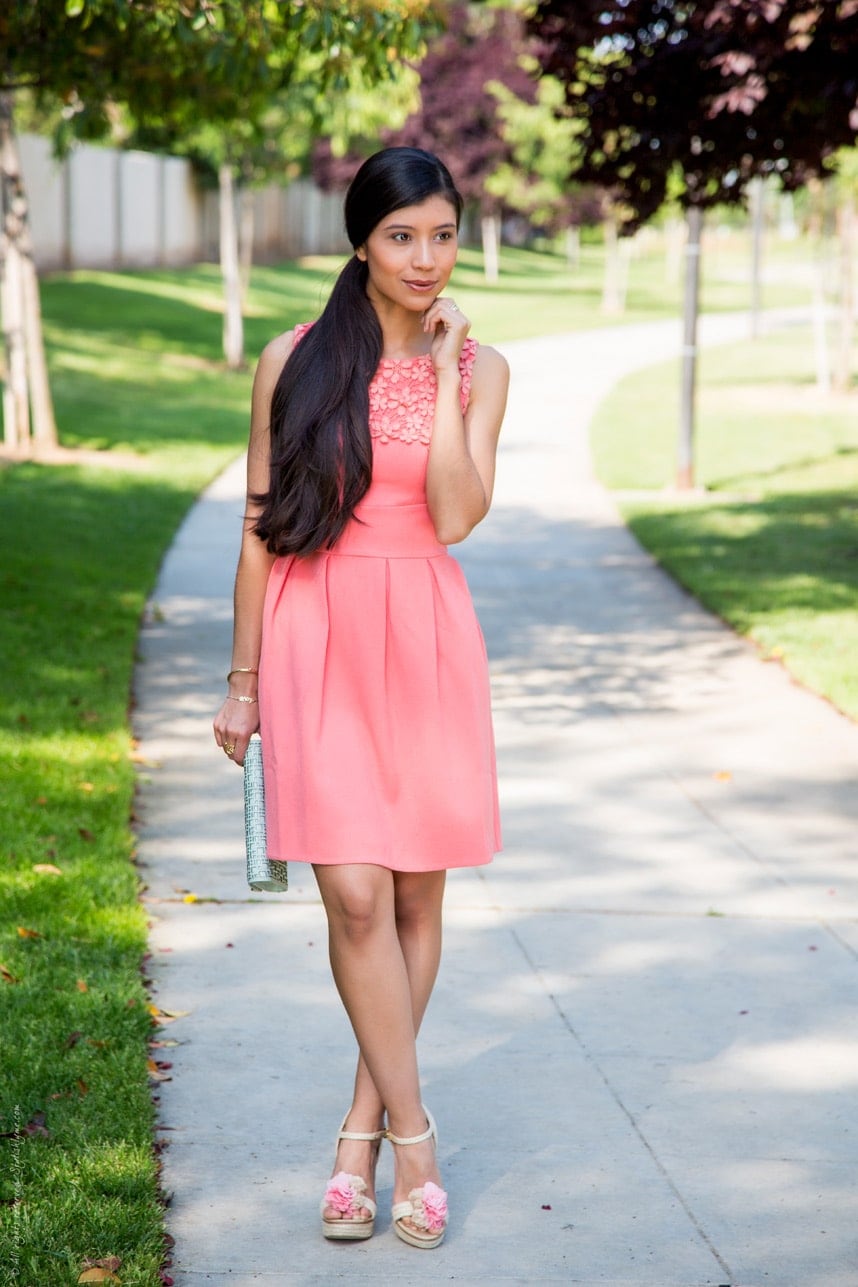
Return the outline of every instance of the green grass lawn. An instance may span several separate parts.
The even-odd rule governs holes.
[[[608,486],[619,490],[622,510],[634,533],[665,567],[703,603],[757,643],[765,654],[780,658],[798,680],[824,696],[853,718],[858,718],[858,428],[858,387],[845,395],[821,394],[814,383],[812,335],[806,328],[793,328],[756,341],[705,351],[701,357],[697,446],[697,479],[709,494],[686,500],[662,488],[673,479],[678,400],[677,363],[664,364],[625,379],[601,406],[591,430],[597,473]]]
[[[220,358],[220,289],[217,268],[204,265],[177,272],[79,273],[45,282],[43,300],[54,393],[64,446],[104,452],[100,462],[0,467],[3,701],[2,705],[0,988],[0,1274],[24,1287],[59,1287],[76,1282],[85,1258],[119,1257],[124,1287],[157,1285],[163,1249],[157,1158],[152,1146],[154,1115],[146,1058],[170,1062],[163,1049],[147,1045],[164,1034],[149,1015],[145,976],[147,918],[133,861],[133,749],[128,720],[131,675],[141,612],[176,526],[202,487],[239,451],[245,438],[251,375],[225,371]],[[585,245],[580,267],[572,272],[557,256],[505,251],[500,286],[486,287],[476,252],[464,251],[453,287],[479,338],[488,342],[600,324],[601,251]],[[247,351],[254,356],[272,335],[318,313],[339,261],[315,260],[256,270],[247,313]],[[670,315],[678,308],[679,284],[666,281],[663,257],[656,255],[631,264],[627,320]],[[743,256],[724,252],[707,279],[712,307],[745,307],[748,289],[737,280]],[[803,288],[788,284],[766,303],[795,302]]]

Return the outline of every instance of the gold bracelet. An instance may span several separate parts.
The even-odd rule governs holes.
[[[233,675],[238,673],[243,674],[258,674],[259,673],[257,668],[249,667],[237,667],[230,670],[227,676],[227,683]]]
[[[258,698],[243,695],[235,696],[228,694],[226,700],[232,700],[240,703],[251,704],[258,704]]]

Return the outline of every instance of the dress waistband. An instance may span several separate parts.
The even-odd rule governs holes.
[[[352,519],[329,553],[333,556],[343,555],[348,556],[394,558],[425,558],[436,557],[446,553],[446,546],[439,542],[426,503],[410,505],[380,506],[358,506]]]

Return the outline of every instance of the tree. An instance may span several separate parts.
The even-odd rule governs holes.
[[[837,212],[836,219],[840,253],[839,283],[840,287],[840,311],[839,340],[834,370],[833,387],[839,392],[847,392],[851,386],[856,312],[855,260],[858,249],[858,148],[842,149],[832,160],[831,167],[834,172],[833,182],[837,199]]]
[[[420,64],[420,107],[398,131],[384,135],[388,145],[414,146],[428,149],[450,160],[456,182],[466,201],[480,209],[487,277],[493,281],[497,276],[497,218],[502,201],[488,189],[487,181],[502,163],[510,161],[511,152],[501,133],[498,100],[488,86],[498,82],[525,102],[533,101],[536,86],[520,60],[528,48],[521,17],[515,11],[460,3],[449,8],[445,31],[430,43],[426,56]]]
[[[530,26],[541,42],[539,58],[544,70],[564,81],[567,107],[583,121],[582,159],[574,178],[613,188],[630,212],[624,231],[632,231],[658,211],[676,174],[680,176],[679,195],[688,223],[682,408],[677,473],[678,484],[686,488],[693,482],[693,421],[700,244],[703,210],[718,204],[742,202],[751,178],[773,174],[791,191],[823,171],[826,158],[858,135],[858,0],[627,0],[539,0]]]
[[[242,129],[258,137],[268,105],[299,76],[313,81],[317,94],[332,91],[358,59],[369,77],[383,77],[401,54],[416,53],[423,34],[419,19],[427,8],[427,0],[392,0],[381,9],[366,0],[317,0],[297,5],[274,0],[111,0],[36,0],[0,8],[0,90],[5,106],[0,116],[0,155],[5,161],[2,179],[4,310],[9,308],[12,295],[23,298],[19,281],[34,273],[28,239],[26,205],[12,129],[12,93],[26,87],[41,102],[62,102],[64,110],[56,141],[60,150],[76,138],[99,138],[109,134],[119,106],[126,109],[132,123],[177,138],[191,131],[201,119],[210,124],[240,122]],[[23,448],[30,429],[22,417],[27,397],[4,397],[4,411],[16,418],[6,425],[7,440]],[[6,351],[8,379],[21,370],[20,343],[14,338]],[[24,347],[37,346],[36,327],[22,326]],[[235,357],[240,344],[230,336],[231,357]],[[23,306],[3,315],[25,315]]]
[[[575,223],[577,210],[568,176],[576,168],[575,137],[582,127],[580,123],[564,112],[564,91],[561,82],[550,76],[543,76],[536,85],[536,95],[525,101],[500,81],[488,81],[487,88],[497,101],[497,114],[501,136],[509,151],[486,180],[486,190],[509,209],[519,212],[534,224],[552,232],[557,232]]]

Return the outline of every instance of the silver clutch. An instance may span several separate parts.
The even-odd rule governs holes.
[[[262,746],[258,733],[251,737],[244,759],[244,790],[247,880],[251,889],[260,892],[284,892],[288,887],[286,862],[268,859],[267,852]]]

